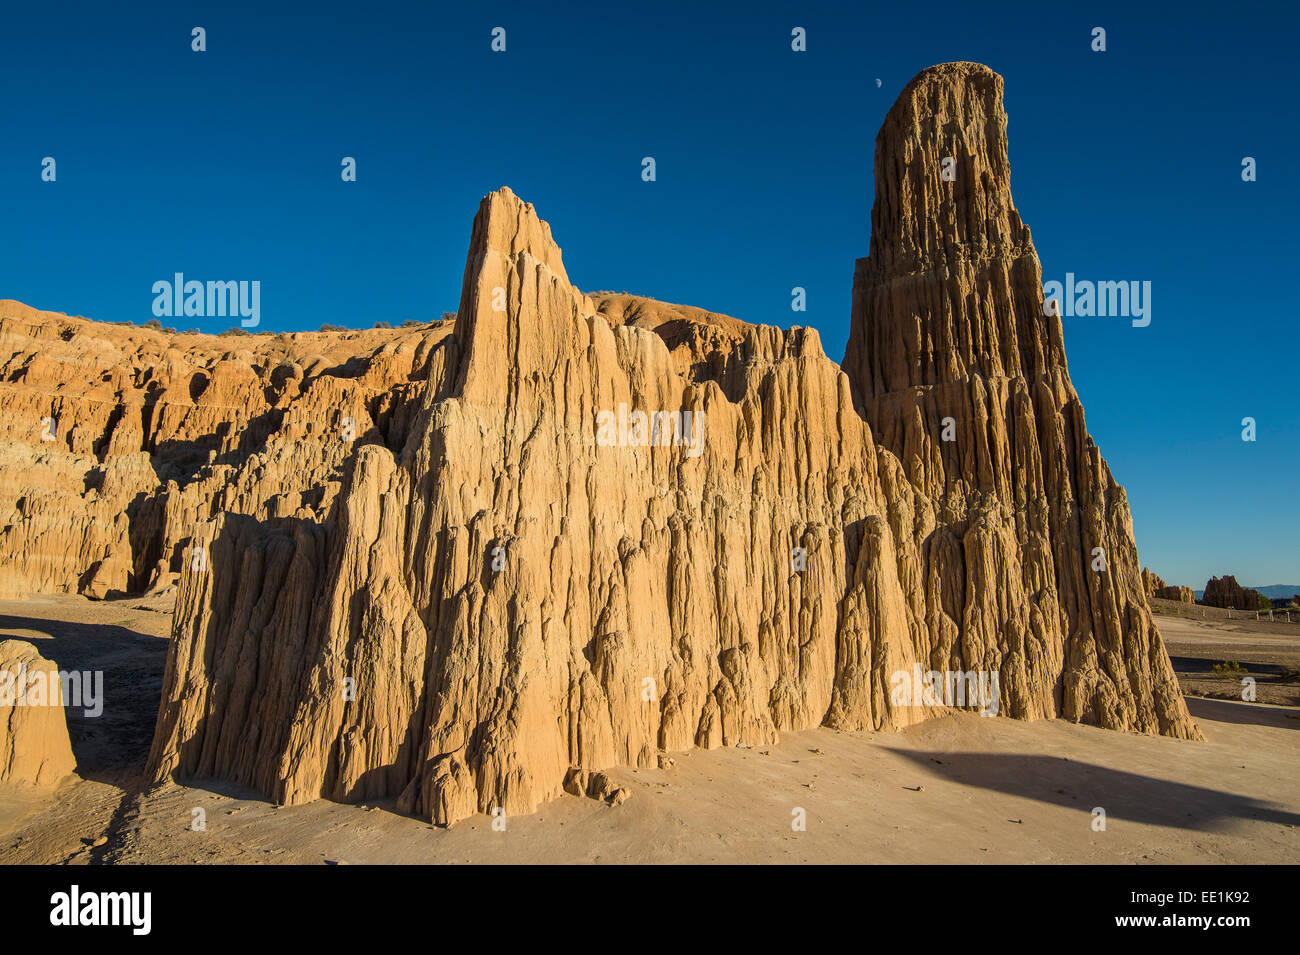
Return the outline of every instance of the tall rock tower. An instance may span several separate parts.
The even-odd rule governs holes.
[[[1083,409],[1068,375],[1060,317],[1044,315],[1041,267],[1030,236],[1011,199],[1002,77],[979,63],[949,63],[926,69],[910,82],[891,109],[877,138],[870,254],[855,269],[851,335],[843,362],[857,406],[880,446],[896,453],[912,486],[934,502],[937,528],[923,544],[928,553],[927,619],[935,668],[1001,661],[1005,683],[1028,695],[1012,708],[1121,728],[1198,739],[1146,601],[1126,498],[1086,430]],[[1008,665],[1020,678],[1006,681]]]

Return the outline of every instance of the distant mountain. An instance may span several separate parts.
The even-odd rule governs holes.
[[[1300,594],[1300,585],[1292,584],[1279,584],[1277,585],[1258,586],[1253,588],[1271,599],[1290,597],[1296,594]]]
[[[1256,590],[1263,595],[1271,599],[1290,597],[1295,594],[1300,594],[1300,584],[1280,584],[1276,585],[1256,586],[1248,588]],[[1204,589],[1199,589],[1194,591],[1197,601],[1204,598]]]

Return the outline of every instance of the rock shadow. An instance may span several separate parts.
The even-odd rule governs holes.
[[[1196,831],[1223,832],[1233,829],[1238,821],[1267,822],[1285,826],[1300,826],[1300,813],[1267,801],[1222,790],[1197,786],[1054,756],[1035,754],[983,753],[937,753],[890,748],[892,752],[905,757],[932,773],[956,783],[1029,799],[1090,814],[1095,806],[1104,808],[1108,819]]]
[[[118,625],[80,622],[0,614],[0,637],[30,641],[44,657],[54,662],[60,671],[102,674],[102,708],[98,715],[90,715],[86,705],[64,705],[78,776],[123,787],[143,770],[149,751],[160,698],[169,640]],[[85,695],[78,703],[94,703]]]

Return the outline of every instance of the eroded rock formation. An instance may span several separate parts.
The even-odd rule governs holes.
[[[71,748],[58,670],[54,663],[42,657],[30,643],[12,639],[0,641],[0,783],[24,783],[43,788],[52,788],[75,771],[75,759]]]
[[[514,814],[560,793],[566,779],[616,765],[653,765],[660,750],[774,741],[777,731],[828,723],[849,728],[901,726],[923,717],[925,708],[892,705],[887,675],[918,660],[885,502],[913,496],[892,458],[878,455],[839,368],[822,354],[816,332],[746,326],[743,339],[700,351],[631,322],[614,325],[567,280],[556,244],[532,208],[504,189],[485,198],[474,223],[457,326],[460,365],[434,384],[400,454],[370,444],[350,457],[333,519],[325,525],[219,518],[200,538],[210,573],[185,573],[152,764],[157,774],[221,775],[253,785],[286,802],[402,794],[402,806],[442,823],[498,806]],[[602,444],[598,420],[620,408],[674,414],[679,428]]]
[[[1209,606],[1222,608],[1255,611],[1261,608],[1260,593],[1256,590],[1242,587],[1231,574],[1220,577],[1212,577],[1207,581],[1201,602]]]
[[[932,665],[994,666],[1021,697],[1019,711],[1181,736],[1195,734],[1148,606],[1140,575],[1127,500],[1086,430],[1083,409],[1068,377],[1060,316],[1045,317],[1039,258],[1011,199],[1002,78],[978,63],[951,63],[925,70],[904,89],[877,137],[870,255],[856,264],[852,329],[844,364],[857,406],[881,444],[896,454],[908,480],[931,505],[912,524],[923,558],[915,588],[908,587],[913,620],[929,633]]]
[[[393,344],[294,377],[290,394],[266,390],[282,360],[268,343],[240,358],[248,402],[274,416],[248,459],[216,474],[246,423],[193,429],[221,436],[217,458],[165,484],[163,547],[133,549],[126,587],[179,571],[178,607],[149,772],[237,780],[285,803],[398,796],[402,808],[443,824],[498,807],[521,813],[567,788],[616,799],[604,768],[656,765],[665,750],[771,742],[780,731],[826,725],[847,730],[898,728],[943,710],[953,699],[904,700],[891,692],[896,674],[924,670],[997,674],[1002,716],[1065,717],[1119,729],[1197,738],[1146,603],[1126,501],[1089,437],[1066,368],[1059,319],[1044,318],[1038,259],[1010,200],[1000,77],[975,64],[949,64],[923,72],[900,96],[878,138],[870,256],[857,265],[852,335],[842,368],[824,355],[815,330],[770,328],[633,296],[583,293],[570,283],[548,225],[506,188],[485,197],[473,225],[457,318],[437,331],[411,332],[400,363],[366,372]],[[166,395],[222,361],[193,344]],[[339,441],[336,405],[346,393],[366,440]],[[285,433],[285,421],[319,422],[318,430]],[[81,555],[57,579],[71,588]],[[176,397],[178,421],[199,414]]]
[[[1145,567],[1141,570],[1141,575],[1144,591],[1149,598],[1159,598],[1191,604],[1195,603],[1194,591],[1187,587],[1179,585],[1167,585],[1163,579]]]

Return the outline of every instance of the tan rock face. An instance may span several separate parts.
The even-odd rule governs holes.
[[[665,750],[772,742],[779,732],[824,724],[848,730],[898,728],[972,699],[907,690],[909,674],[936,671],[990,677],[997,713],[1017,717],[1064,716],[1118,728],[1196,737],[1146,603],[1125,500],[1088,437],[1066,370],[1059,321],[1043,319],[1037,259],[1009,199],[1000,79],[984,68],[959,63],[926,71],[903,94],[880,135],[871,257],[859,263],[852,338],[843,370],[824,355],[816,331],[753,326],[713,313],[614,293],[584,294],[570,284],[548,225],[507,189],[486,196],[474,221],[455,326],[416,336],[410,362],[361,374],[384,349],[324,366],[272,409],[289,420],[328,418],[342,397],[401,410],[371,439],[323,450],[276,418],[265,442],[291,449],[291,465],[272,471],[253,457],[218,474],[167,491],[208,508],[183,510],[167,567],[180,573],[177,610],[150,771],[244,782],[284,803],[399,795],[401,807],[442,824],[496,809],[523,813],[566,789],[617,802],[608,767],[658,765]],[[955,154],[957,181],[942,182],[930,162]],[[359,376],[376,389],[363,397],[336,379]],[[266,380],[260,351],[243,360],[256,382]],[[268,506],[291,491],[312,506]],[[1104,549],[1105,570],[1092,570],[1094,546]]]
[[[284,522],[279,526],[222,516],[204,531],[209,571],[185,571],[152,764],[156,772],[223,776],[253,785],[286,802],[402,794],[402,806],[442,823],[498,807],[518,813],[609,766],[655,766],[660,750],[771,742],[779,731],[830,723],[848,728],[901,726],[922,718],[927,708],[893,704],[887,677],[917,660],[885,500],[912,497],[895,462],[878,456],[840,370],[822,354],[815,331],[746,327],[741,342],[720,346],[719,381],[702,370],[700,353],[635,321],[610,322],[563,276],[559,251],[533,209],[505,189],[484,199],[473,229],[456,336],[461,361],[441,384],[431,381],[408,442],[398,455],[372,444],[351,457],[330,523]],[[679,416],[656,433],[618,420],[657,411]]]
[[[75,770],[75,761],[71,747],[63,705],[62,689],[56,665],[43,658],[31,644],[16,640],[0,640],[0,782],[28,784],[51,789]]]

